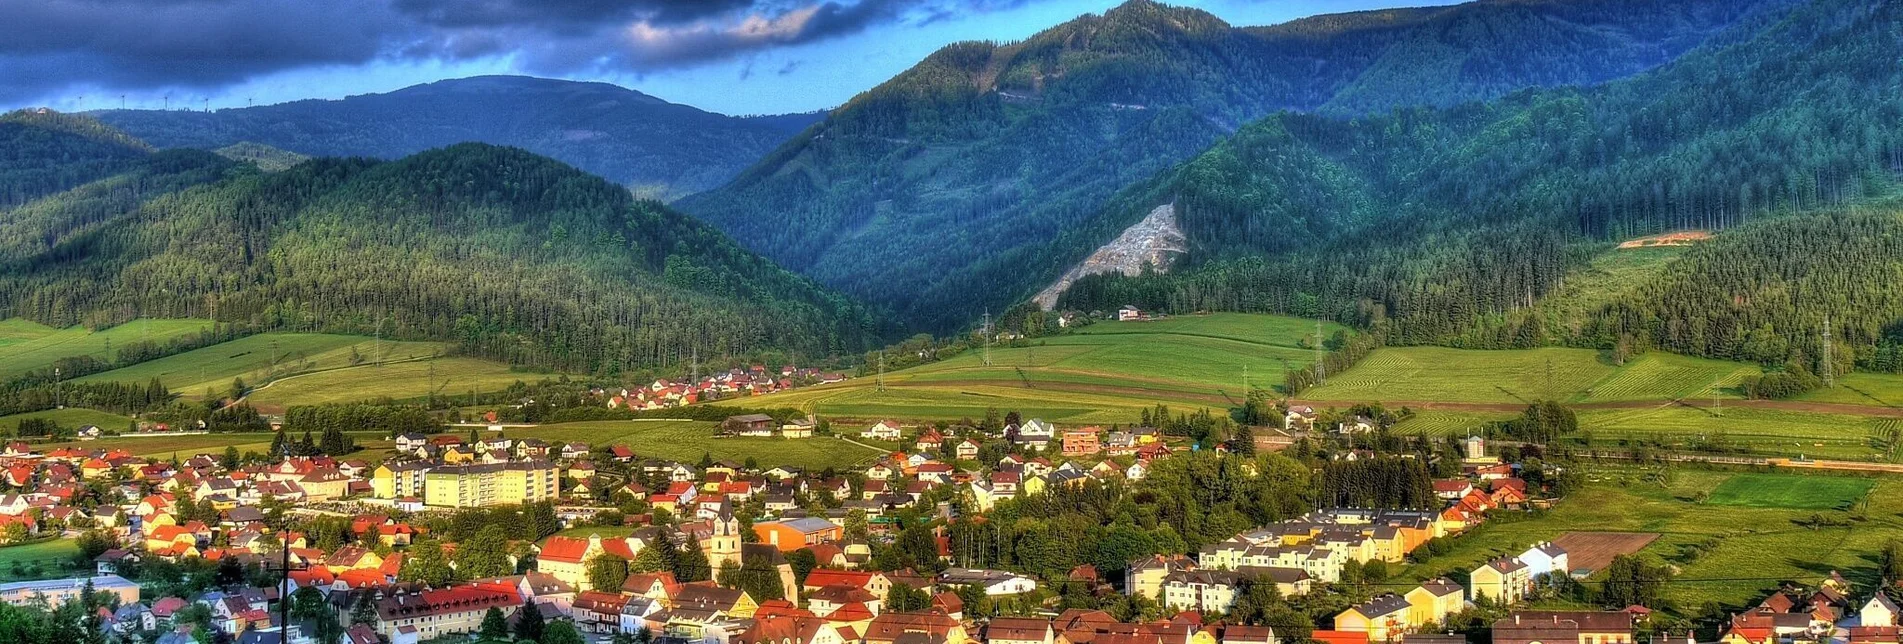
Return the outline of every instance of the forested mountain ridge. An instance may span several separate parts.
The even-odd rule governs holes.
[[[20,110],[0,115],[0,209],[18,205],[27,201],[109,175],[129,167],[152,150],[145,143],[90,119],[41,110]]]
[[[18,316],[53,325],[110,325],[141,316],[213,318],[268,329],[310,330],[456,341],[465,351],[506,361],[579,372],[610,373],[676,364],[697,353],[701,358],[784,356],[815,357],[864,350],[878,330],[872,316],[852,302],[741,248],[715,229],[565,164],[513,148],[463,143],[393,161],[319,158],[271,174],[198,150],[155,153],[123,173],[0,212],[0,318]]]
[[[461,142],[481,142],[518,147],[564,161],[654,198],[669,199],[720,185],[767,152],[820,118],[813,114],[738,118],[706,112],[612,85],[525,77],[487,76],[434,82],[385,93],[206,112],[134,110],[110,110],[94,113],[98,119],[162,148],[216,149],[247,141],[310,156],[395,158]]]
[[[1751,37],[1700,50],[1654,71],[1594,88],[1530,90],[1490,103],[1347,120],[1284,114],[1253,124],[1175,171],[1119,196],[1113,221],[1139,218],[1145,203],[1175,201],[1191,247],[1187,269],[1165,277],[1081,279],[1059,306],[1092,308],[1131,302],[1171,310],[1224,309],[1285,311],[1385,327],[1391,342],[1503,348],[1558,343],[1632,351],[1655,347],[1696,355],[1818,367],[1825,319],[1838,343],[1833,361],[1894,370],[1903,306],[1892,293],[1900,270],[1896,208],[1886,201],[1859,215],[1832,208],[1892,192],[1903,158],[1903,72],[1892,63],[1903,55],[1903,7],[1872,0],[1813,0]],[[1541,306],[1612,240],[1683,227],[1721,229],[1716,241],[1690,251],[1631,288],[1588,306]]]
[[[1237,29],[1204,12],[1135,0],[1099,16],[1086,16],[1013,44],[963,43],[945,48],[891,81],[863,93],[720,189],[683,199],[679,206],[788,266],[897,311],[902,319],[936,329],[956,327],[1029,294],[1076,259],[1051,255],[1045,245],[1091,227],[1111,195],[1198,153],[1243,124],[1280,110],[1324,110],[1340,114],[1412,103],[1447,104],[1492,97],[1530,85],[1595,82],[1655,67],[1721,32],[1773,18],[1797,0],[1706,0],[1482,1],[1448,8],[1306,21],[1270,29]],[[1412,81],[1437,78],[1433,93]]]

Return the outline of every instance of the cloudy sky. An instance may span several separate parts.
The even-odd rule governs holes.
[[[612,82],[677,102],[731,114],[781,113],[829,108],[892,76],[947,43],[963,40],[1016,40],[1081,14],[1103,12],[1119,0],[0,0],[0,108],[48,105],[64,110],[163,107],[219,108],[387,91],[423,82],[482,74],[517,74]],[[1445,4],[1453,0],[1175,0],[1171,3],[1199,6],[1237,25],[1272,24],[1308,15],[1402,5]]]

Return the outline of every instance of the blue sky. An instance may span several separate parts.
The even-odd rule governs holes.
[[[1113,8],[1120,0],[321,0],[0,0],[0,14],[10,18],[0,29],[0,108],[48,105],[64,110],[115,108],[163,107],[220,108],[386,91],[433,80],[500,73],[612,82],[676,102],[730,114],[784,113],[830,108],[902,71],[944,44],[964,40],[1016,40],[1079,15]],[[1201,7],[1236,25],[1266,25],[1315,14],[1398,6],[1449,4],[1452,0],[1180,0],[1170,3]]]

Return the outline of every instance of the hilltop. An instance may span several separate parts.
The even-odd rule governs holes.
[[[364,159],[313,159],[271,174],[202,151],[170,151],[135,155],[124,172],[5,211],[0,227],[0,317],[22,316],[50,326],[109,326],[149,312],[165,317],[213,318],[266,330],[315,331],[454,342],[464,352],[514,363],[585,372],[614,373],[671,364],[694,352],[709,357],[775,353],[814,356],[862,350],[875,325],[859,306],[738,247],[719,232],[579,169],[516,148],[462,144],[386,162]]]
[[[261,144],[306,156],[398,158],[425,150],[465,142],[480,142],[519,147],[561,160],[657,199],[670,199],[720,185],[775,146],[818,119],[818,115],[735,117],[707,112],[610,84],[511,76],[485,76],[434,82],[384,93],[205,112],[137,110],[110,110],[94,113],[99,120],[162,148],[218,149],[241,143]]]
[[[893,309],[908,322],[943,331],[1028,296],[1082,257],[1047,250],[1101,244],[1117,233],[1097,230],[1111,196],[1203,151],[1245,124],[1285,109],[1354,116],[1404,105],[1450,105],[1498,97],[1526,87],[1596,83],[1648,70],[1733,29],[1749,31],[1795,4],[1793,0],[1605,0],[1594,2],[1475,2],[1442,9],[1314,19],[1270,29],[1236,28],[1203,11],[1135,0],[1098,16],[1085,16],[1014,43],[962,43],[945,48],[889,81],[861,94],[721,188],[680,201],[682,209],[731,233],[739,242],[825,283]]]

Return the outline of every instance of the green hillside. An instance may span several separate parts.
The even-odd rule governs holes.
[[[0,320],[0,381],[8,380],[30,371],[47,368],[60,359],[81,356],[90,356],[111,362],[117,357],[116,349],[138,342],[161,343],[208,329],[211,321],[199,319],[138,320],[99,330],[76,326],[62,329],[54,329],[21,319]]]
[[[1454,7],[1315,18],[1270,29],[1237,29],[1200,10],[1133,0],[1100,16],[1085,16],[1014,43],[962,43],[945,48],[899,76],[858,96],[721,188],[680,201],[683,209],[724,229],[747,246],[833,286],[897,310],[903,319],[940,331],[961,326],[1023,298],[1134,220],[1099,212],[1117,192],[1189,158],[1248,122],[1285,109],[1351,115],[1382,113],[1401,105],[1448,105],[1498,97],[1525,87],[1599,83],[1653,68],[1734,27],[1751,30],[1795,0],[1614,0],[1463,3]]]
[[[446,343],[381,341],[363,336],[298,333],[264,333],[84,377],[78,381],[125,382],[146,382],[156,378],[169,389],[187,396],[196,396],[208,388],[223,394],[233,379],[240,378],[252,386],[258,386],[288,375],[372,364],[415,360],[440,355],[448,350]]]
[[[21,110],[0,115],[0,210],[116,173],[130,167],[150,152],[150,147],[138,140],[89,119],[47,112]]]
[[[1529,90],[1492,102],[1439,110],[1418,109],[1350,121],[1286,114],[1255,123],[1176,170],[1120,197],[1120,222],[1134,221],[1159,201],[1178,203],[1190,249],[1189,267],[1166,276],[1089,278],[1079,282],[1059,305],[1084,309],[1132,303],[1159,310],[1252,310],[1349,320],[1362,327],[1384,321],[1389,343],[1502,348],[1563,344],[1635,353],[1648,347],[1713,358],[1797,364],[1817,371],[1826,317],[1836,342],[1833,371],[1898,368],[1891,326],[1903,317],[1903,304],[1892,285],[1903,266],[1898,206],[1886,200],[1903,143],[1903,101],[1889,88],[1903,82],[1903,72],[1886,62],[1903,54],[1894,33],[1903,18],[1897,6],[1845,0],[1814,0],[1752,35],[1734,34],[1653,71],[1593,88]],[[1647,261],[1607,258],[1607,243],[1663,230],[1721,229],[1712,241]]]
[[[467,143],[390,162],[321,159],[269,174],[201,152],[155,154],[129,172],[26,204],[0,220],[0,313],[48,324],[111,327],[139,311],[162,311],[169,317],[212,317],[262,330],[310,331],[456,343],[474,356],[581,372],[614,373],[684,362],[689,355],[812,357],[862,349],[877,327],[860,307],[742,249],[714,230],[561,163],[510,148]],[[85,351],[39,353],[20,368]]]

